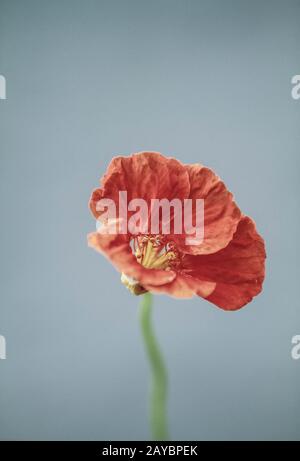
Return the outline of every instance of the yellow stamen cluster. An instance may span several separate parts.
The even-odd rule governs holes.
[[[172,262],[177,258],[175,252],[165,246],[158,237],[142,236],[144,237],[138,237],[134,242],[134,253],[139,263],[144,267],[150,269],[170,270]],[[122,282],[133,294],[138,295],[148,291],[144,289],[137,280],[132,279],[124,274],[122,274],[121,279]]]
[[[171,260],[175,259],[175,252],[168,250],[160,244],[158,240],[154,238],[146,238],[146,240],[141,242],[141,245],[139,245],[135,252],[138,261],[146,268],[167,270],[170,269],[170,264]]]

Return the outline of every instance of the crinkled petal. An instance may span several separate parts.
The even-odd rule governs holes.
[[[176,277],[171,283],[164,284],[159,286],[154,286],[149,284],[145,284],[144,287],[149,291],[155,293],[166,294],[176,298],[190,298],[196,295],[206,298],[213,292],[217,283],[198,279],[189,275],[178,273]]]
[[[151,152],[142,152],[126,157],[115,157],[111,162],[106,173],[101,180],[101,188],[94,190],[90,200],[90,208],[95,217],[98,218],[100,214],[97,210],[97,202],[102,198],[108,198],[114,200],[118,214],[119,191],[127,191],[127,199],[128,203],[135,198],[144,199],[147,203],[150,212],[151,199],[166,199],[171,200],[175,198],[183,199],[189,196],[190,187],[189,182],[189,175],[185,166],[174,158],[166,158],[159,153]]]
[[[232,195],[227,189],[225,185],[213,171],[199,164],[185,165],[189,174],[190,188],[190,193],[189,198],[193,200],[193,224],[195,224],[195,199],[204,199],[204,238],[201,244],[187,245],[185,241],[186,236],[178,236],[175,240],[181,251],[191,254],[209,254],[214,253],[227,246],[236,230],[241,217],[241,212],[234,201]]]
[[[184,271],[188,274],[201,280],[216,282],[215,290],[205,299],[226,310],[235,310],[240,308],[251,301],[253,297],[260,293],[265,274],[265,261],[266,255],[264,242],[261,236],[257,233],[255,225],[251,218],[244,216],[241,220],[231,242],[223,249],[216,253],[208,255],[185,255],[183,261],[184,267]]]

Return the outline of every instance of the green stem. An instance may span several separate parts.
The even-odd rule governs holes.
[[[149,292],[143,295],[140,307],[140,320],[143,339],[151,370],[151,383],[150,406],[150,421],[153,440],[168,440],[167,418],[166,414],[167,406],[167,392],[168,388],[167,377],[167,373],[163,358],[158,344],[154,334],[151,318],[152,304],[152,296]]]

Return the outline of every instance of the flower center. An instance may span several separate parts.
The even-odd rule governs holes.
[[[165,244],[163,240],[160,236],[143,236],[135,239],[133,245],[134,253],[136,257],[138,262],[146,268],[153,269],[170,270],[171,266],[176,259],[176,255],[175,250],[169,243]]]
[[[136,237],[133,241],[133,252],[138,262],[146,268],[151,269],[170,270],[178,265],[178,258],[175,246],[169,243],[164,242],[164,239],[160,236],[148,236],[144,235]],[[148,291],[144,289],[137,280],[131,278],[122,273],[121,280],[125,285],[133,294],[138,295]]]

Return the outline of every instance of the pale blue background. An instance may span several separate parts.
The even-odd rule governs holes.
[[[300,73],[300,0],[275,1],[212,1],[164,0],[158,1],[0,0],[0,71],[7,79],[7,101],[0,101],[0,130],[1,282],[0,333],[7,339],[7,361],[0,360],[0,439],[147,439],[149,435],[146,414],[149,377],[137,320],[138,298],[132,297],[119,280],[119,275],[102,257],[86,247],[86,234],[96,226],[87,208],[88,197],[114,154],[155,149],[186,162],[201,162],[213,168],[224,180],[244,212],[251,214],[266,242],[268,255],[267,276],[263,294],[239,312],[227,313],[202,300],[180,301],[161,296],[155,299],[155,325],[168,365],[171,385],[169,407],[172,439],[300,439],[300,361],[291,360],[291,337],[300,333],[299,294],[299,186],[300,102],[291,98],[291,77]]]

